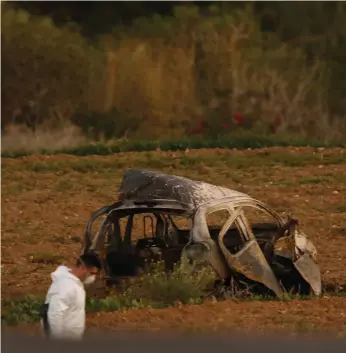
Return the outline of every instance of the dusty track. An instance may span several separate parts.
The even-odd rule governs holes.
[[[90,213],[103,205],[115,201],[122,172],[129,167],[138,167],[164,171],[199,179],[243,191],[265,202],[279,211],[288,211],[298,217],[305,231],[317,246],[324,283],[346,283],[346,217],[346,151],[342,149],[286,148],[269,148],[260,150],[245,151],[229,150],[200,150],[176,153],[162,152],[129,153],[107,156],[74,157],[61,155],[51,156],[34,156],[17,159],[2,159],[2,298],[20,297],[27,293],[43,294],[50,282],[49,274],[59,263],[71,263],[80,248],[81,235]],[[257,302],[236,304],[217,303],[223,312],[228,304],[231,308],[228,315],[218,323],[212,320],[214,309],[208,306],[165,310],[156,312],[146,311],[106,314],[89,318],[90,324],[105,325],[110,328],[128,327],[123,322],[137,322],[137,327],[159,328],[166,327],[168,320],[175,327],[185,326],[181,323],[194,318],[203,326],[203,316],[210,317],[207,321],[216,327],[250,327],[254,329],[265,319],[272,323],[271,328],[281,327],[275,314],[279,310],[290,312],[295,308],[300,308],[296,315],[306,319],[301,327],[319,327],[343,332],[346,321],[341,314],[346,302],[345,298],[330,298],[310,302],[290,303]],[[283,323],[283,329],[300,331],[295,319],[291,323]],[[136,319],[143,316],[145,323]],[[254,325],[248,324],[253,317]]]

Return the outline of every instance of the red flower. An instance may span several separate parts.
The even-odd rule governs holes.
[[[242,118],[241,114],[237,113],[234,114],[234,119],[237,125],[241,125],[242,123]]]
[[[275,122],[278,126],[281,122],[281,118],[278,114],[275,118]]]
[[[222,126],[223,129],[228,129],[230,125],[229,123],[223,123]]]

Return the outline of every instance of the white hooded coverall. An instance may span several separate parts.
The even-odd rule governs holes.
[[[73,275],[68,267],[64,266],[59,266],[51,275],[53,283],[51,285],[48,291],[45,302],[49,304],[47,316],[51,338],[56,339],[80,340],[83,336],[85,328],[85,299],[86,295],[83,283],[77,277]]]

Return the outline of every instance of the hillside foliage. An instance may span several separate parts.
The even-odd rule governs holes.
[[[33,15],[25,10],[2,5],[2,65],[3,69],[2,126],[5,132],[13,125],[24,125],[33,130],[39,128],[54,129],[71,124],[77,126],[83,135],[95,140],[125,137],[132,139],[175,139],[195,135],[213,137],[246,129],[256,134],[283,134],[304,139],[336,140],[345,137],[346,114],[344,100],[346,69],[340,63],[346,55],[346,33],[342,24],[346,14],[345,7],[341,3],[335,10],[333,20],[321,41],[312,42],[306,39],[316,34],[314,27],[323,28],[321,6],[311,16],[316,22],[304,24],[301,34],[306,37],[298,39],[291,8],[286,8],[287,16],[276,33],[263,30],[263,16],[271,17],[264,12],[260,16],[251,5],[224,10],[221,5],[212,5],[203,10],[196,6],[176,6],[171,15],[163,16],[157,14],[136,19],[128,26],[115,25],[110,32],[102,33],[92,40],[84,35],[79,25],[74,23],[56,24],[49,16]],[[325,52],[333,52],[333,57],[327,57]],[[296,39],[288,41],[294,34]]]

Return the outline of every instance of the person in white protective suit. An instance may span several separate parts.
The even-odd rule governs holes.
[[[54,339],[73,340],[79,340],[83,338],[85,327],[85,302],[86,294],[84,286],[94,282],[101,269],[101,262],[95,253],[86,253],[79,258],[75,267],[71,268],[64,266],[59,266],[51,275],[52,283],[46,296],[45,302],[41,307],[41,323],[46,337]]]

